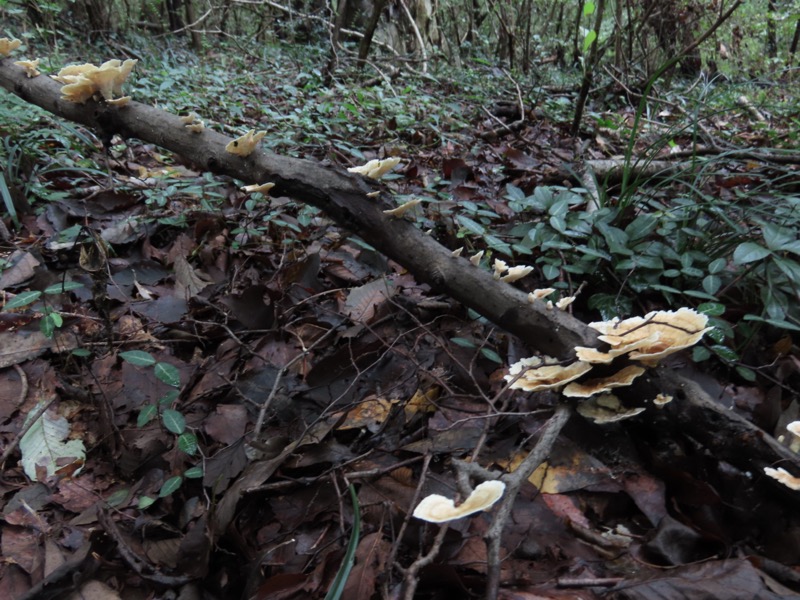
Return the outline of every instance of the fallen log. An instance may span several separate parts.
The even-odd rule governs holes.
[[[231,139],[208,128],[199,133],[189,132],[177,115],[133,101],[121,108],[90,100],[83,105],[61,100],[60,84],[45,75],[31,78],[9,58],[0,62],[0,86],[23,99],[55,115],[94,129],[105,139],[117,134],[124,139],[137,138],[179,154],[212,173],[233,177],[249,184],[275,182],[273,194],[287,196],[318,207],[343,228],[354,233],[388,257],[407,268],[418,281],[430,284],[436,291],[445,293],[521,339],[532,349],[564,359],[573,357],[575,346],[598,346],[597,333],[566,312],[546,309],[543,302],[528,303],[526,294],[506,283],[494,280],[490,273],[474,266],[464,258],[454,258],[448,250],[408,221],[383,214],[383,209],[394,207],[387,193],[371,199],[367,194],[382,188],[377,184],[338,168],[325,166],[313,161],[280,156],[261,149],[244,158],[226,152],[225,147]],[[648,389],[671,395],[680,401],[673,410],[687,418],[680,418],[685,433],[732,460],[741,461],[743,443],[751,444],[749,468],[759,470],[766,464],[782,463],[800,474],[800,461],[797,456],[754,425],[716,403],[695,382],[664,368],[650,371],[647,381]]]

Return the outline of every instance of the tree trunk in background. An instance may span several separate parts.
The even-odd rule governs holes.
[[[185,7],[185,12],[187,21],[190,28],[189,33],[191,37],[191,45],[193,50],[199,53],[202,49],[202,36],[198,30],[199,24],[194,25],[197,18],[195,13],[193,1],[191,0],[187,0]]]
[[[324,84],[327,86],[331,85],[334,71],[338,63],[338,47],[340,36],[342,26],[343,27],[348,14],[348,0],[339,0],[338,9],[331,34],[330,45],[330,57],[326,67]]]
[[[372,12],[362,39],[359,45],[358,60],[359,69],[363,69],[366,64],[365,62],[368,55],[372,40],[380,18],[388,0],[374,0]]]
[[[180,9],[182,4],[182,0],[165,0],[165,6],[168,18],[169,30],[173,32],[183,29],[184,25],[180,15]]]
[[[584,59],[584,76],[578,98],[576,104],[576,108],[571,130],[571,136],[577,136],[579,132],[581,119],[591,86],[593,80],[593,76],[599,59],[599,39],[595,39],[589,50],[589,54]],[[600,32],[605,8],[605,0],[598,0],[596,7],[595,23],[593,29],[596,32]]]
[[[789,52],[790,56],[789,61],[789,65],[793,64],[795,55],[797,51],[798,45],[800,42],[800,17],[798,17],[792,41],[790,47]]]
[[[766,50],[768,58],[775,58],[777,55],[777,38],[775,16],[777,8],[775,0],[768,0],[767,10],[766,33]]]

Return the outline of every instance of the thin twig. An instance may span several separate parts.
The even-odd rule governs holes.
[[[512,508],[516,497],[522,485],[550,453],[554,443],[571,414],[571,408],[565,404],[558,404],[554,413],[545,425],[540,438],[535,446],[513,473],[506,474],[500,478],[506,485],[506,489],[490,527],[485,536],[487,547],[487,585],[485,597],[488,600],[496,600],[498,596],[501,568],[501,539],[503,530],[510,517]]]

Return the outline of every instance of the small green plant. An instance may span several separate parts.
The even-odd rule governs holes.
[[[74,281],[67,281],[52,285],[41,291],[26,291],[18,294],[7,303],[4,307],[6,311],[23,308],[31,305],[40,300],[43,300],[43,305],[39,310],[41,317],[39,323],[41,332],[48,338],[52,338],[57,330],[63,325],[63,316],[55,307],[48,305],[45,300],[47,296],[56,296],[83,287],[82,283]]]
[[[157,418],[165,429],[176,436],[177,447],[187,456],[192,457],[198,453],[198,440],[196,434],[188,430],[185,417],[181,412],[173,407],[180,394],[180,375],[178,369],[169,363],[157,361],[150,353],[138,349],[119,353],[120,358],[132,365],[140,367],[152,367],[155,377],[172,389],[165,394],[154,404],[149,404],[142,408],[137,419],[137,426],[141,428]],[[144,509],[152,505],[159,498],[167,497],[179,489],[185,479],[195,479],[203,476],[202,467],[195,466],[184,471],[183,475],[176,475],[164,480],[156,498],[144,495],[139,499],[138,508]]]

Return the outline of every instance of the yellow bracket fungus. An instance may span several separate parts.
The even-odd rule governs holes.
[[[421,199],[413,199],[393,209],[382,211],[386,214],[398,218],[402,217],[407,211],[421,203]]]
[[[17,39],[11,39],[4,37],[0,39],[0,56],[3,57],[9,56],[11,52],[17,49],[22,44],[21,40]]]
[[[401,159],[398,157],[391,157],[383,160],[373,159],[362,166],[347,168],[348,172],[360,174],[373,179],[379,179],[398,165]]]
[[[34,60],[26,60],[16,61],[15,64],[24,68],[26,72],[27,77],[32,78],[40,75],[41,74],[38,68],[41,59],[36,59]]]
[[[428,496],[422,500],[413,512],[413,516],[429,522],[440,523],[451,521],[479,512],[487,510],[501,498],[505,490],[505,483],[496,480],[484,482],[478,485],[464,502],[457,508],[453,500],[437,494]]]
[[[130,96],[122,96],[122,86],[129,76],[138,60],[132,59],[123,61],[112,59],[98,66],[88,63],[67,66],[61,69],[53,79],[63,84],[62,89],[62,98],[68,101],[81,104],[93,97],[98,96],[104,100],[107,104],[115,106],[125,106],[130,100]]]
[[[563,367],[557,359],[545,356],[539,357],[524,358],[511,366],[509,374],[505,376],[506,381],[511,381],[510,389],[520,389],[526,391],[538,391],[558,388],[580,377],[592,368],[591,364],[579,361]]]
[[[242,136],[233,140],[227,144],[225,150],[229,153],[243,157],[249,156],[255,149],[257,145],[265,136],[267,132],[263,131],[250,130]]]
[[[270,190],[275,186],[275,183],[268,182],[270,183],[249,185],[241,188],[245,193],[261,193],[267,195]]]

